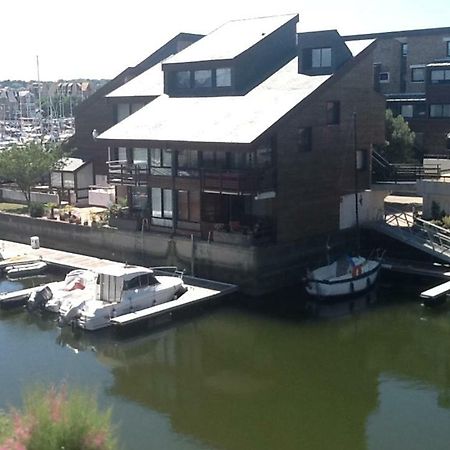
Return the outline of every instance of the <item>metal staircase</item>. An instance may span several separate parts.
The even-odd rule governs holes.
[[[433,256],[437,259],[444,262],[450,263],[450,230],[437,225],[429,221],[424,220],[418,217],[412,212],[401,211],[394,208],[385,206],[384,217],[378,221],[366,224],[365,227],[374,230],[404,243]]]
[[[441,177],[441,170],[439,165],[431,166],[427,166],[412,164],[394,164],[385,159],[381,154],[375,151],[372,151],[372,183],[376,184],[379,183],[383,184],[386,183],[411,183],[423,178],[434,179]]]

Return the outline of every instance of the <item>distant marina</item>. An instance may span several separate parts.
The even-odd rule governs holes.
[[[63,142],[72,136],[75,131],[73,118],[49,119],[40,121],[36,118],[21,118],[11,121],[4,121],[0,120],[0,150],[12,145],[17,145],[29,142],[54,143]]]

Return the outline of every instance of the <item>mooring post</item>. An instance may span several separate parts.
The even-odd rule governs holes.
[[[191,272],[191,276],[195,276],[194,270],[195,264],[195,243],[194,236],[195,235],[191,234]]]

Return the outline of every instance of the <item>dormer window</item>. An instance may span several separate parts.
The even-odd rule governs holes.
[[[176,87],[181,88],[190,88],[191,86],[191,75],[190,71],[180,71],[176,73]]]
[[[318,68],[331,67],[331,48],[314,48],[311,52],[311,67],[314,68]]]
[[[210,70],[196,70],[194,73],[194,87],[199,88],[208,88],[212,87],[212,71]]]
[[[216,86],[219,87],[230,87],[231,85],[231,68],[219,68],[217,69],[216,70]]]

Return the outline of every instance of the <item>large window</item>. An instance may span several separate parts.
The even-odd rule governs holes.
[[[199,174],[199,164],[198,151],[194,150],[183,150],[178,152],[178,165],[177,176],[192,176],[197,177]]]
[[[202,151],[202,167],[207,168],[215,169],[222,168],[226,167],[227,163],[226,158],[226,153],[219,151],[216,152],[212,151]]]
[[[116,150],[116,157],[115,159],[122,162],[127,162],[127,151],[126,147],[118,147]]]
[[[211,70],[196,70],[194,73],[194,86],[197,88],[205,88],[212,87],[212,74]]]
[[[146,209],[148,204],[148,194],[147,187],[137,187],[133,186],[131,190],[132,198],[132,205],[133,209],[139,210],[141,211]]]
[[[132,151],[133,164],[134,164],[141,168],[147,168],[148,166],[148,152],[147,148],[133,148]]]
[[[316,49],[312,49],[311,54],[312,59],[311,60],[311,64],[312,68],[332,67],[331,66],[332,53],[331,48],[314,48]]]
[[[405,118],[412,118],[414,114],[414,108],[412,104],[406,104],[401,106],[401,115]]]
[[[229,162],[231,169],[246,169],[254,167],[255,159],[255,154],[251,152],[234,152],[230,154]]]
[[[411,68],[411,81],[414,82],[424,82],[425,78],[425,67],[413,67],[415,68]]]
[[[151,174],[161,176],[172,176],[172,152],[170,149],[150,148],[151,156]]]
[[[200,222],[200,193],[196,191],[179,190],[177,195],[178,205],[178,221],[193,222],[197,223]]]
[[[219,68],[217,69],[216,70],[216,86],[219,87],[227,87],[231,86],[231,68]]]
[[[173,213],[172,194],[172,190],[168,189],[152,188],[151,193],[152,215],[152,223],[156,225],[165,226],[171,226],[172,222]]]
[[[431,83],[435,84],[446,83],[450,83],[450,69],[436,69],[431,71]]]
[[[430,117],[433,118],[449,118],[450,116],[450,104],[433,104],[431,105],[430,106]]]
[[[330,125],[339,124],[340,122],[340,102],[338,101],[331,101],[326,103],[326,116],[327,124]]]
[[[180,72],[176,72],[176,87],[181,88],[190,88],[191,86],[191,72],[189,71],[178,71]]]
[[[259,148],[256,151],[256,163],[257,167],[271,167],[272,165],[272,151],[271,147],[267,145]]]

